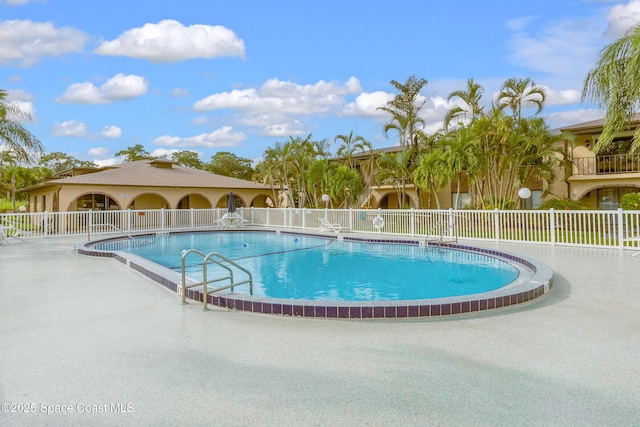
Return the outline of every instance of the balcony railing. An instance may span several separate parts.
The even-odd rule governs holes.
[[[620,155],[600,155],[592,157],[577,158],[573,159],[573,175],[579,176],[590,175],[604,175],[611,174],[634,173],[640,172],[640,154],[622,154]]]

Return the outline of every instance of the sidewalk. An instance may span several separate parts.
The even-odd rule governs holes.
[[[532,425],[537,426],[640,425],[640,258],[627,251],[508,244],[472,243],[533,257],[551,266],[556,272],[554,287],[548,295],[536,301],[503,309],[451,318],[396,321],[349,321],[283,317],[230,311],[216,307],[204,313],[200,304],[180,305],[180,297],[113,260],[79,256],[72,249],[76,239],[11,241],[9,246],[0,246],[0,403],[15,404],[1,407],[0,426],[48,425],[147,425],[154,426],[199,425],[266,426],[425,425]]]

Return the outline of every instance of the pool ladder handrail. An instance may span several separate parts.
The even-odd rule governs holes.
[[[181,271],[182,269],[182,286],[181,290],[182,296],[182,304],[187,304],[186,299],[187,289],[192,287],[203,286],[203,310],[207,310],[208,302],[208,294],[231,288],[231,291],[236,286],[248,283],[250,295],[253,295],[253,284],[252,275],[250,271],[218,253],[212,252],[206,254],[196,249],[182,251]],[[192,253],[198,254],[203,257],[203,281],[188,285],[186,284],[185,263],[186,257]],[[208,263],[213,263],[228,271],[229,275],[209,280],[207,279],[207,267]],[[233,271],[230,266],[223,264],[226,263],[242,271],[247,274],[248,278],[234,283],[233,275]],[[216,288],[212,290],[208,290],[208,284],[215,282],[222,281],[227,279],[231,282],[227,285]],[[219,258],[214,260],[213,256]]]
[[[449,226],[442,231],[437,239],[438,245],[440,248],[442,244],[444,239],[445,234],[448,234],[451,230],[451,229],[455,227],[456,224],[454,220]],[[425,240],[425,246],[429,246],[429,239],[431,235],[432,232],[438,230],[436,229],[442,225],[439,221],[427,235],[426,239]],[[457,232],[456,234],[453,241],[457,243]]]
[[[90,242],[91,238],[91,229],[95,227],[103,227],[107,226],[112,228],[118,232],[122,233],[123,235],[127,236],[131,239],[134,239],[133,235],[129,233],[128,233],[114,225],[109,223],[105,223],[101,224],[92,224],[87,227],[88,239]]]

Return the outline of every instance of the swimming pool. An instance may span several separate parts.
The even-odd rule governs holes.
[[[457,250],[419,246],[416,241],[399,241],[391,239],[372,239],[355,236],[322,236],[282,232],[207,232],[177,233],[167,236],[143,236],[134,240],[122,239],[91,243],[77,249],[81,253],[103,256],[112,256],[174,290],[180,290],[175,275],[179,275],[183,250],[195,248],[205,253],[216,251],[236,262],[253,273],[254,295],[248,295],[248,286],[238,286],[233,291],[208,295],[208,302],[225,307],[272,314],[311,315],[315,317],[356,317],[360,318],[434,316],[484,310],[528,301],[544,294],[551,287],[552,271],[539,263],[501,252],[485,251],[458,245]],[[193,281],[202,281],[202,258],[193,257],[186,260],[186,274]],[[187,297],[203,301],[202,293],[198,288],[187,291]]]

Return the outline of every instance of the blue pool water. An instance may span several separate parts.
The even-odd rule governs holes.
[[[181,271],[182,250],[197,249],[204,253],[218,252],[252,272],[254,284],[254,295],[289,299],[354,301],[409,300],[448,297],[487,292],[503,287],[516,279],[519,273],[511,264],[486,255],[448,249],[408,245],[364,243],[298,235],[255,232],[200,232],[136,238],[132,244],[125,240],[98,244],[94,249],[130,252],[177,271]],[[202,280],[202,257],[191,254],[186,259],[188,277],[198,281]],[[224,273],[212,264],[206,273],[209,279]],[[235,293],[248,293],[248,285],[235,287]],[[239,270],[233,273],[237,281],[244,277]]]

